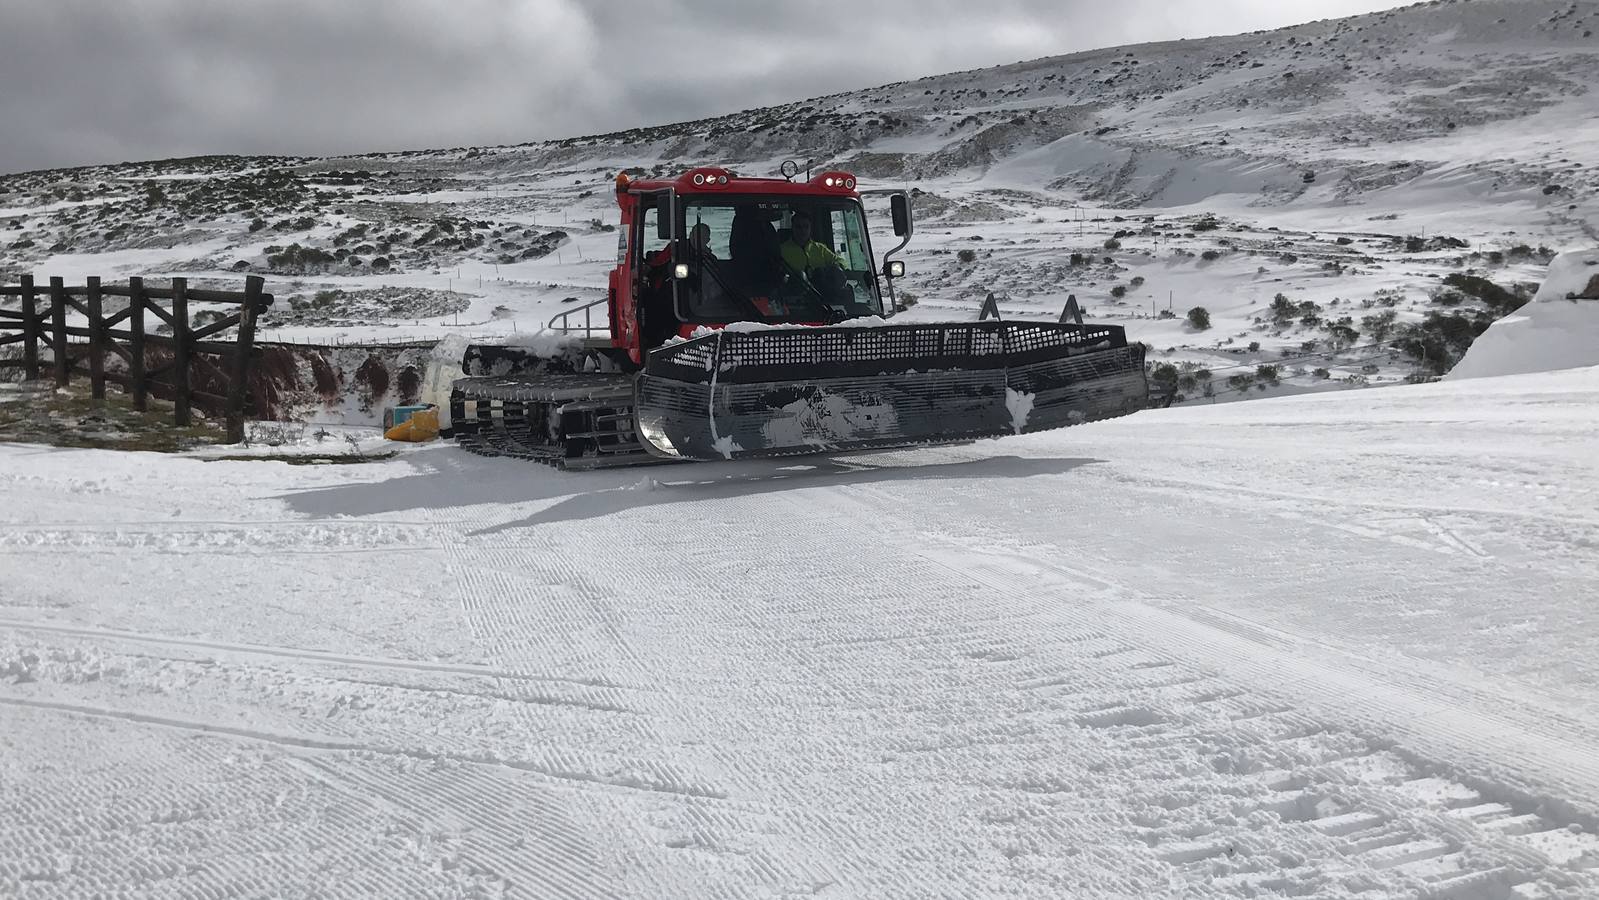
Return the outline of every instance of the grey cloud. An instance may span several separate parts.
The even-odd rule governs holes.
[[[0,0],[0,171],[211,153],[334,153],[517,142],[676,121],[916,77],[1116,44],[1233,32],[1388,7],[1386,0],[1323,0],[1295,3],[1249,0],[1173,3],[1162,0],[1124,0],[1116,5],[1068,0],[885,0],[820,0],[775,4],[736,0],[664,0],[645,4],[567,0],[85,0]]]

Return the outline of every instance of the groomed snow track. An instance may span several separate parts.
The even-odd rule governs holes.
[[[1089,428],[954,448],[831,460],[563,474],[432,446],[377,466],[320,469],[0,448],[7,505],[0,548],[7,575],[0,623],[0,894],[19,897],[219,895],[613,897],[1589,897],[1599,895],[1599,785],[1598,518],[1599,371],[1147,413]],[[228,491],[196,477],[226,466]]]

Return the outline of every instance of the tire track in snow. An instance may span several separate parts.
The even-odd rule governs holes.
[[[1448,816],[1457,805],[1491,803],[1482,793],[1450,777],[1437,778],[1425,761],[1392,753],[1386,741],[1368,739],[1288,708],[1241,714],[1232,727],[1256,730],[1264,723],[1286,722],[1287,730],[1255,736],[1275,752],[1290,751],[1284,772],[1265,772],[1261,785],[1274,793],[1252,807],[1275,815],[1280,822],[1309,823],[1246,852],[1239,862],[1239,842],[1249,843],[1249,829],[1212,840],[1202,824],[1178,829],[1183,840],[1159,853],[1170,864],[1200,871],[1238,889],[1284,889],[1309,886],[1329,878],[1328,871],[1298,872],[1273,865],[1250,866],[1271,854],[1277,840],[1309,847],[1336,837],[1320,856],[1347,859],[1354,871],[1453,896],[1509,896],[1509,887],[1531,882],[1553,890],[1599,889],[1599,840],[1569,831],[1578,824],[1559,809],[1539,816],[1529,811],[1548,807],[1551,798],[1598,796],[1585,790],[1599,772],[1588,751],[1595,744],[1575,742],[1555,754],[1555,766],[1574,765],[1573,779],[1555,783],[1555,790],[1518,796],[1517,803],[1462,822]],[[840,522],[868,518],[901,550],[992,588],[999,597],[1054,597],[1059,621],[1070,629],[1066,640],[1100,663],[1128,654],[1152,654],[1178,668],[1239,672],[1238,659],[1251,660],[1243,684],[1269,685],[1304,663],[1300,658],[1272,654],[1262,661],[1259,643],[1233,646],[1201,631],[1175,614],[1126,600],[1136,593],[1098,578],[1084,579],[1069,569],[1024,558],[996,556],[934,541],[903,521],[885,524],[883,507],[871,503],[863,510],[849,488],[827,491],[827,503],[847,505],[835,514]],[[1121,703],[1076,717],[1077,725],[1096,728],[1137,728],[1144,740],[1188,718],[1180,703]],[[1307,685],[1321,685],[1318,699],[1348,703],[1346,691],[1382,707],[1384,689],[1354,686],[1337,665],[1309,676],[1289,677],[1301,698]],[[1389,767],[1376,786],[1327,773],[1326,766]],[[1093,620],[1129,638],[1129,643],[1095,636],[1087,641],[1107,644],[1101,652],[1085,646],[1081,628]],[[1480,719],[1449,731],[1451,742],[1464,747],[1485,733]],[[1388,721],[1435,711],[1424,703],[1386,709]],[[1439,782],[1455,794],[1442,802],[1414,788]],[[1499,744],[1481,759],[1516,759],[1517,746]],[[1507,820],[1534,835],[1529,841],[1498,833]],[[1327,739],[1349,746],[1329,757],[1318,752]],[[1313,823],[1335,815],[1339,825],[1322,832]],[[1500,783],[1485,779],[1479,785],[1491,794],[1504,790]],[[1169,684],[1204,684],[1208,675],[1196,680],[1178,678]],[[1150,820],[1164,824],[1170,814]],[[1238,703],[1237,693],[1223,703]]]
[[[0,620],[0,628],[65,635],[77,637],[191,648],[247,656],[266,656],[333,665],[463,675],[489,678],[559,683],[585,687],[610,687],[591,680],[568,679],[508,671],[491,667],[466,664],[434,663],[423,661],[346,655],[317,650],[210,641],[109,629],[92,628],[13,620]]]
[[[305,760],[305,766],[321,780],[366,803],[395,810],[412,821],[449,831],[461,845],[457,855],[478,875],[493,878],[505,897],[549,897],[602,900],[615,896],[608,874],[600,871],[594,849],[564,803],[558,783],[538,783],[525,778],[472,767],[436,767],[424,770],[402,770],[353,758]]]
[[[423,846],[407,846],[392,817],[356,814],[307,782],[290,758],[265,745],[227,740],[199,740],[159,730],[107,731],[104,721],[18,709],[11,721],[43,715],[75,737],[47,755],[27,744],[7,751],[0,768],[16,777],[0,778],[0,804],[7,812],[0,820],[0,895],[22,897],[143,896],[260,896],[284,893],[337,898],[372,896],[463,896],[477,887],[441,866],[440,855]]]
[[[453,574],[457,601],[481,647],[505,668],[522,672],[551,673],[610,684],[647,686],[644,701],[633,706],[641,715],[629,724],[632,737],[623,744],[641,750],[658,745],[651,722],[661,701],[647,694],[658,687],[625,661],[629,655],[614,646],[615,632],[594,603],[601,600],[552,571],[552,561],[568,548],[541,541],[475,542],[463,536],[500,523],[493,509],[475,509],[467,516],[440,517],[435,531],[446,550],[448,571]],[[616,856],[619,842],[631,848],[648,847],[649,840],[636,832],[637,805],[603,794],[579,790],[571,800],[574,811],[595,833],[594,844],[601,849],[587,865],[612,879],[611,896],[636,895],[614,878],[632,867]],[[597,767],[580,734],[547,734],[541,723],[523,715],[524,726],[542,753],[572,767]],[[461,806],[480,806],[490,801],[468,790],[452,801]],[[564,860],[561,849],[553,847],[550,865],[570,869],[581,863]],[[696,802],[683,796],[665,806]],[[649,767],[642,757],[634,772]]]
[[[712,735],[711,723],[728,720],[730,708],[715,673],[690,666],[716,665],[705,653],[700,636],[720,623],[702,619],[701,578],[681,576],[686,548],[654,531],[646,543],[605,523],[592,523],[580,533],[546,527],[492,538],[466,537],[453,550],[455,565],[469,569],[462,579],[463,603],[495,644],[502,665],[519,658],[567,672],[598,673],[622,683],[648,683],[661,689],[644,697],[638,751],[656,756],[653,771],[716,785],[727,796],[663,798],[663,803],[620,808],[592,795],[587,798],[591,815],[614,829],[611,839],[636,860],[648,861],[641,881],[636,874],[618,895],[645,897],[752,897],[813,890],[837,881],[837,874],[805,852],[780,850],[791,841],[783,814],[773,809],[768,793],[770,754],[747,758]],[[628,547],[629,561],[608,577],[582,564],[589,546]],[[659,880],[683,866],[685,853],[693,858],[700,878],[693,882]],[[474,532],[485,532],[501,523],[489,514]]]
[[[323,521],[290,523],[265,527],[244,523],[198,530],[179,519],[166,528],[151,529],[120,526],[78,526],[62,529],[12,526],[0,528],[0,553],[38,553],[51,552],[92,553],[253,554],[272,553],[331,554],[405,550],[409,551],[437,549],[426,529],[385,523],[329,524]]]
[[[620,790],[717,797],[711,790],[673,777],[669,772],[659,779],[652,778],[655,772],[608,774],[605,766],[581,759],[558,755],[517,758],[426,749],[335,737],[284,733],[150,713],[59,701],[0,696],[0,705],[122,721],[183,731],[269,743],[302,750],[355,752],[428,761],[443,761],[501,767],[528,772],[552,778]]]

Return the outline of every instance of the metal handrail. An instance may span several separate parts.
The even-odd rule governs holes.
[[[608,297],[586,303],[580,307],[564,311],[551,318],[547,324],[548,330],[568,334],[581,334],[586,337],[593,337],[598,332],[608,335],[610,331],[608,314],[603,324],[595,325],[592,321],[592,310],[597,307],[609,305]],[[570,323],[570,318],[580,312],[583,313],[584,323],[581,328],[574,326]]]

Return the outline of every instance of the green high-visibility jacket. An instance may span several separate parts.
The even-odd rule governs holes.
[[[807,273],[811,270],[825,266],[840,264],[837,255],[825,245],[813,240],[803,247],[791,239],[783,242],[780,249],[783,258],[787,266],[800,273]]]

